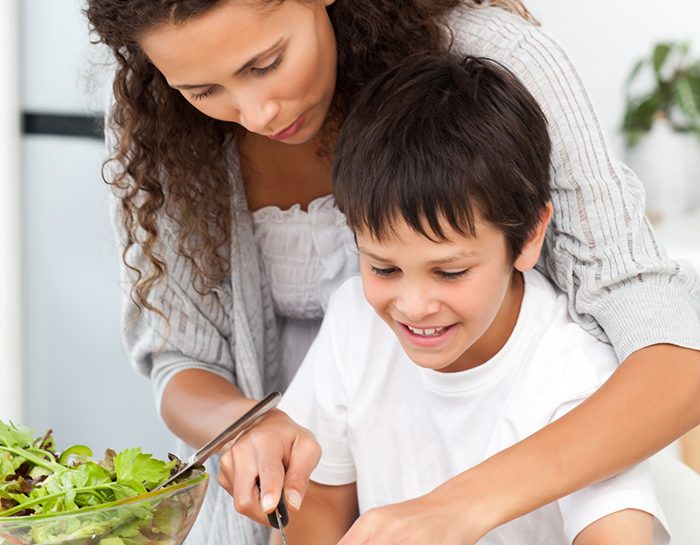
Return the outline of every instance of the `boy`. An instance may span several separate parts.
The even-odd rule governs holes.
[[[474,58],[412,57],[363,90],[339,135],[334,171],[335,199],[356,236],[362,278],[349,279],[333,296],[321,330],[280,407],[315,434],[324,450],[300,511],[292,516],[287,532],[290,543],[334,545],[352,528],[341,543],[402,543],[402,535],[368,539],[382,518],[381,509],[354,522],[356,513],[417,498],[416,514],[438,486],[564,415],[605,381],[617,364],[611,348],[586,333],[568,317],[566,298],[533,268],[538,261],[552,213],[548,187],[550,146],[545,120],[534,99],[516,79],[492,62]],[[480,545],[659,544],[669,540],[646,470],[639,466],[494,529],[479,541]],[[430,534],[422,542],[432,545]]]

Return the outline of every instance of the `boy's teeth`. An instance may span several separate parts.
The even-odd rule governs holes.
[[[438,335],[445,329],[444,327],[425,329],[420,329],[409,326],[407,326],[410,331],[415,334],[423,336],[433,336]]]

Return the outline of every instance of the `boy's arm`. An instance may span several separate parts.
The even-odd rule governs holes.
[[[335,486],[322,485],[311,481],[309,485],[301,509],[297,512],[290,512],[290,518],[285,530],[289,543],[309,545],[336,545],[350,527],[357,516],[358,507],[355,483]],[[269,544],[276,545],[281,543],[280,534],[273,529]]]
[[[594,522],[582,530],[574,540],[574,545],[651,545],[653,541],[653,516],[646,512],[634,509],[626,509],[606,516]]]

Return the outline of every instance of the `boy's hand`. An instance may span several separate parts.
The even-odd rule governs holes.
[[[235,508],[241,513],[262,524],[269,525],[266,514],[272,512],[278,503],[284,489],[286,503],[293,512],[299,509],[308,485],[309,476],[320,460],[321,449],[312,433],[292,421],[284,412],[275,409],[271,411],[246,433],[238,439],[228,451],[222,453],[218,481],[234,498]],[[259,477],[260,489],[256,484]]]
[[[458,501],[451,501],[447,498],[442,499],[435,492],[415,499],[370,510],[357,519],[338,545],[472,545],[482,537],[484,530],[476,522],[479,518],[471,516]]]

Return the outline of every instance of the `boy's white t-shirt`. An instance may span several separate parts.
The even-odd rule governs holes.
[[[317,483],[335,485],[356,482],[360,514],[370,509],[424,495],[445,481],[528,436],[569,411],[599,387],[613,372],[618,364],[611,347],[589,335],[569,318],[566,298],[535,270],[525,274],[525,295],[513,334],[499,353],[483,365],[465,372],[443,373],[419,367],[406,356],[394,334],[365,301],[359,276],[349,279],[333,295],[320,332],[282,400],[280,408],[315,434],[322,447],[322,459],[310,478]],[[655,515],[654,545],[668,543],[667,526],[644,464],[580,491],[497,528],[478,541],[479,545],[570,544],[579,532],[595,520],[622,509],[635,508]],[[608,454],[601,448],[600,457]]]

